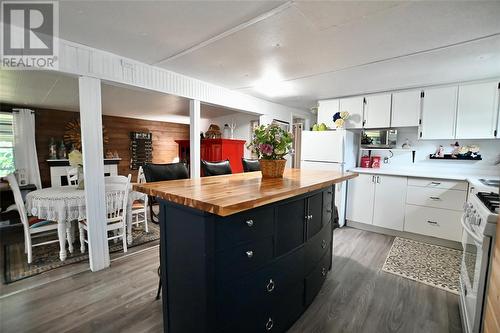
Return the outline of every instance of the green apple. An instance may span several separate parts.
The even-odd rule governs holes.
[[[312,130],[314,131],[318,131],[318,124],[314,124]]]

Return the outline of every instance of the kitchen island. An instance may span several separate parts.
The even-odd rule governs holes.
[[[333,219],[335,218],[334,195],[334,184],[356,177],[356,173],[341,173],[333,171],[323,171],[287,169],[282,179],[262,179],[260,172],[141,184],[134,185],[134,190],[159,198],[161,239],[160,252],[164,328],[164,332],[282,332],[289,328],[313,301],[331,268]]]

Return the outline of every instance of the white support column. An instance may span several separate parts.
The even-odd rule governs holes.
[[[190,164],[190,178],[200,178],[200,163],[201,159],[200,150],[200,113],[201,105],[199,100],[190,100]]]
[[[104,177],[103,142],[102,125],[101,94],[101,80],[89,77],[79,77],[79,93],[82,149],[84,168],[84,174],[86,205],[86,215],[88,223],[88,230],[87,237],[89,242],[88,246],[90,266],[92,271],[102,270],[110,265],[106,226],[105,188]]]

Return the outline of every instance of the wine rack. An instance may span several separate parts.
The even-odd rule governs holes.
[[[152,162],[152,153],[153,149],[152,144],[152,133],[146,132],[130,132],[130,150],[131,154],[130,169],[135,170],[139,169],[139,167]]]

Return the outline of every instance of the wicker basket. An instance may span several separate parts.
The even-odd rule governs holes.
[[[284,172],[286,161],[285,159],[276,160],[260,159],[259,162],[260,162],[260,166],[263,178],[282,178]]]

